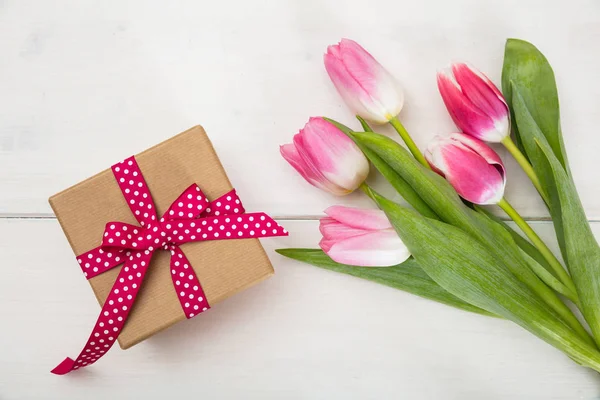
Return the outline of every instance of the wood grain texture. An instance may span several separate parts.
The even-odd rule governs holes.
[[[460,311],[373,283],[323,270],[283,258],[273,252],[274,248],[296,246],[315,247],[319,239],[316,221],[284,221],[291,236],[262,241],[276,269],[274,277],[217,305],[201,317],[180,323],[126,351],[115,348],[93,367],[65,377],[52,376],[48,371],[66,355],[74,355],[87,336],[99,309],[93,294],[85,281],[55,220],[0,220],[0,252],[4,265],[0,287],[0,350],[0,399],[120,399],[141,398],[155,399],[186,395],[211,399],[383,399],[387,398],[480,400],[485,399],[561,400],[596,399],[600,393],[600,381],[597,374],[578,366],[559,352],[513,324]],[[535,227],[544,239],[552,239],[552,229],[549,223],[536,223]],[[600,224],[594,224],[595,233],[600,237]],[[36,247],[37,258],[30,256],[32,246]]]
[[[0,279],[0,399],[161,399],[184,395],[212,399],[473,399],[600,399],[600,380],[596,374],[577,366],[559,352],[510,323],[460,312],[392,289],[291,261],[274,253],[275,247],[316,246],[319,239],[315,217],[331,204],[371,205],[359,194],[336,199],[307,185],[280,157],[278,145],[289,141],[310,115],[327,115],[352,125],[352,119],[327,77],[321,61],[326,46],[345,36],[359,41],[399,79],[406,91],[406,105],[400,117],[421,148],[434,135],[455,130],[436,91],[435,70],[454,60],[471,61],[499,84],[505,38],[525,38],[538,46],[550,60],[558,78],[564,135],[574,177],[589,219],[600,221],[598,170],[600,103],[599,69],[600,5],[596,0],[546,1],[421,0],[323,1],[307,0],[203,2],[184,0],[170,2],[134,0],[0,0],[0,255],[3,267]],[[28,218],[51,215],[47,197],[198,123],[204,125],[231,180],[249,209],[309,221],[283,221],[293,235],[263,241],[277,272],[273,278],[218,305],[203,316],[179,324],[124,352],[116,348],[94,367],[63,378],[48,373],[56,363],[80,349],[99,309],[91,290],[80,273],[56,220]],[[509,175],[507,198],[528,218],[545,218],[544,207],[517,165],[501,150]],[[535,226],[544,238],[552,238],[551,225],[539,222]],[[375,179],[375,187],[389,196],[383,181]],[[599,221],[592,228],[600,236]]]
[[[342,7],[335,1],[269,1],[199,2],[191,0],[171,2],[132,0],[63,0],[58,3],[40,0],[3,0],[0,6],[0,214],[49,214],[48,196],[76,183],[129,156],[199,123],[206,128],[234,184],[250,209],[264,209],[275,215],[319,215],[332,199],[306,184],[279,156],[278,145],[289,141],[310,115],[327,115],[352,125],[352,118],[327,78],[321,59],[327,45],[348,36],[367,47],[399,80],[406,90],[406,105],[400,117],[422,148],[433,135],[455,130],[436,90],[435,71],[452,60],[469,60],[499,83],[505,38],[518,36],[534,43],[547,55],[556,71],[561,99],[563,130],[573,173],[589,218],[600,219],[600,187],[592,170],[598,169],[600,146],[597,123],[600,119],[600,82],[596,77],[600,62],[597,44],[600,36],[600,3],[594,0],[560,2],[511,0],[503,1],[456,0],[450,3],[436,0],[413,1],[401,0],[346,1]],[[544,209],[524,175],[507,156],[509,176],[508,197],[526,217],[545,216]],[[349,204],[368,204],[362,196],[349,196],[340,201]]]

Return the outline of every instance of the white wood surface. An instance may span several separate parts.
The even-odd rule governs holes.
[[[541,399],[600,399],[600,378],[512,324],[461,312],[395,290],[287,260],[272,251],[277,247],[316,246],[319,238],[315,217],[331,204],[370,205],[359,193],[339,200],[310,187],[280,158],[278,146],[289,141],[310,115],[327,115],[351,124],[352,118],[327,78],[321,59],[327,45],[347,36],[360,42],[396,76],[406,90],[406,105],[400,117],[421,147],[435,134],[454,130],[435,87],[435,70],[453,60],[465,60],[475,64],[499,84],[505,38],[518,37],[532,41],[548,56],[555,70],[560,92],[563,132],[574,176],[589,220],[600,221],[600,187],[596,173],[599,167],[600,71],[600,3],[596,0],[476,0],[264,1],[20,0],[0,0],[0,262],[0,399],[165,398],[187,395],[209,399]],[[176,326],[125,352],[116,348],[94,367],[63,378],[47,373],[64,356],[75,355],[98,313],[98,305],[73,260],[72,254],[47,203],[48,196],[197,123],[205,126],[228,172],[249,210],[263,210],[280,217],[292,236],[263,241],[276,268],[276,277],[215,307],[206,315]],[[547,216],[533,189],[514,162],[502,152],[509,171],[508,197],[527,218],[538,219]],[[553,237],[550,224],[534,223],[543,237]],[[600,222],[593,223],[594,230],[600,237]],[[380,180],[374,184],[388,194]]]
[[[352,124],[352,118],[327,78],[321,58],[327,46],[344,37],[354,38],[372,52],[404,85],[407,103],[400,117],[421,147],[434,135],[455,129],[436,90],[435,71],[452,60],[468,60],[490,75],[499,84],[505,38],[525,38],[536,44],[550,59],[557,75],[561,98],[563,129],[574,175],[590,219],[600,219],[600,186],[593,171],[599,168],[600,138],[597,127],[600,116],[600,58],[597,44],[600,37],[600,3],[595,0],[548,1],[410,0],[333,1],[296,0],[274,1],[182,1],[80,0],[3,0],[0,9],[0,213],[49,214],[47,196],[73,184],[122,159],[198,123],[204,124],[232,179],[251,208],[265,208],[275,215],[316,215],[332,202],[330,197],[304,185],[280,156],[278,147],[302,127],[310,115],[327,115]],[[507,158],[510,177],[508,198],[528,217],[544,215],[540,202],[522,172]],[[345,203],[366,204],[358,195],[344,199]],[[257,152],[263,165],[255,165]]]
[[[173,398],[185,395],[210,399],[458,399],[462,400],[505,399],[550,400],[597,399],[600,392],[600,379],[597,373],[578,366],[559,352],[512,323],[467,313],[376,284],[285,259],[274,252],[275,248],[297,246],[316,247],[318,224],[314,221],[282,221],[290,233],[289,237],[262,241],[275,265],[276,275],[271,279],[216,306],[200,318],[183,322],[124,352],[116,347],[93,367],[65,377],[52,376],[48,371],[65,356],[77,354],[100,308],[81,274],[55,220],[0,220],[0,251],[3,256],[3,275],[0,281],[1,354],[0,375],[0,399],[92,399]],[[544,238],[552,238],[550,223],[536,223],[536,227]],[[39,260],[24,252],[36,245]],[[594,224],[595,233],[600,237],[600,224]]]

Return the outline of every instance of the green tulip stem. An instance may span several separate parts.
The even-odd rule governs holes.
[[[431,168],[429,164],[407,131],[397,117],[394,117],[389,120],[389,122],[399,134],[416,160],[430,170]]]
[[[527,175],[546,204],[549,205],[549,201],[547,196],[532,166],[529,162],[525,156],[519,149],[509,135],[505,138],[501,142],[505,147],[511,154],[515,159]]]
[[[574,297],[572,300],[577,304],[579,303],[576,288],[573,282],[567,272],[562,265],[542,240],[530,226],[505,198],[503,198],[497,203],[506,213],[510,217],[537,248],[556,273],[561,282],[571,291]]]

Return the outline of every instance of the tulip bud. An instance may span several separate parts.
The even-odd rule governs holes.
[[[358,266],[377,267],[392,266],[403,262],[410,257],[409,251],[399,237],[383,211],[371,209],[360,209],[341,206],[332,206],[325,210],[327,217],[320,219],[320,230],[323,236],[319,246],[335,261],[340,263]]]
[[[301,174],[304,179],[314,186],[336,195],[345,195],[357,189],[365,180],[369,172],[369,164],[365,156],[354,142],[334,125],[320,117],[313,117],[298,134],[294,136],[293,143],[280,146],[281,155]]]
[[[447,109],[458,128],[464,133],[488,142],[500,142],[510,134],[510,123],[508,106],[502,94],[494,84],[481,72],[463,63],[457,63],[448,68],[438,72],[437,79],[439,90]]]
[[[470,136],[458,133],[447,136],[436,136],[426,150],[425,157],[435,171],[446,178],[452,185],[460,196],[470,202],[477,204],[496,204],[503,198],[506,179],[505,169],[501,159],[496,152],[483,142]]]
[[[369,121],[377,123],[386,123],[399,114],[403,106],[404,96],[395,79],[363,48],[357,43],[348,39],[342,39],[339,44],[329,46],[324,58],[325,67],[334,85],[345,102],[354,113]]]

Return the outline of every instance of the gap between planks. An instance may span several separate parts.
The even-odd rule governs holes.
[[[0,213],[0,220],[4,219],[11,220],[53,220],[57,218],[54,214],[46,213]],[[277,216],[277,215],[272,218],[276,220],[287,221],[295,221],[293,220],[302,221],[317,221],[325,215],[306,215],[284,216]]]
[[[0,213],[0,220],[4,219],[11,220],[52,220],[57,218],[53,214],[47,213]],[[272,219],[283,221],[317,221],[325,215],[288,215],[284,216],[276,215]],[[551,222],[550,217],[525,217],[524,219],[531,222]],[[587,222],[594,223],[599,223],[600,219],[591,219]],[[511,221],[507,218],[501,218],[506,221]]]

